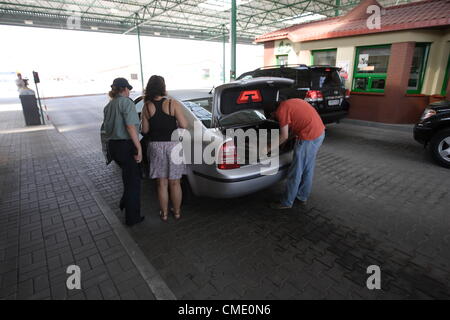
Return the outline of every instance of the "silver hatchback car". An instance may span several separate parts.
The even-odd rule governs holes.
[[[257,78],[257,79],[237,81],[222,85],[214,89],[213,93],[203,90],[181,90],[168,92],[170,96],[183,103],[185,116],[188,121],[188,128],[173,138],[182,141],[184,159],[188,164],[185,182],[195,196],[203,196],[217,198],[229,198],[243,196],[266,188],[283,179],[292,160],[292,151],[293,141],[290,141],[281,148],[276,160],[268,165],[268,159],[258,157],[261,147],[258,134],[255,141],[249,138],[239,144],[235,136],[229,134],[230,129],[236,130],[241,129],[244,134],[251,130],[257,132],[266,131],[270,142],[270,133],[279,130],[278,122],[264,117],[268,110],[274,110],[281,89],[290,87],[294,81],[288,79],[276,78]],[[211,150],[212,161],[193,159],[198,154],[203,155],[207,150]],[[140,97],[135,100],[137,111],[141,112],[144,100]]]

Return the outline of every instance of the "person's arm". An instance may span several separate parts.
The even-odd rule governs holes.
[[[147,134],[149,131],[149,122],[148,105],[146,104],[145,103],[141,114],[141,123],[142,127],[141,129],[144,134]]]
[[[288,140],[289,136],[289,125],[285,125],[280,129],[279,144],[280,146]]]
[[[175,114],[174,114],[178,124],[179,129],[180,128],[187,129],[188,127],[188,123],[184,115],[181,104],[177,101],[174,101],[174,105],[175,109],[174,110]]]
[[[139,139],[138,133],[135,125],[126,125],[126,128],[132,141],[138,152],[134,157],[137,163],[140,163],[142,160],[142,148]]]
[[[267,149],[263,150],[266,152],[269,151],[272,155],[276,150],[278,152],[279,147],[288,140],[289,136],[289,125],[291,122],[289,113],[285,112],[285,110],[281,109],[285,107],[282,102],[278,107],[277,111],[272,113],[271,117],[277,120],[278,120],[280,126],[279,135],[279,141],[278,146],[274,146],[270,145]]]
[[[133,143],[137,151],[137,154],[133,156],[138,164],[142,161],[142,149],[140,144],[138,131],[136,127],[139,125],[139,119],[134,103],[130,100],[126,100],[125,105],[123,105],[123,115],[127,132],[128,132],[129,136]]]

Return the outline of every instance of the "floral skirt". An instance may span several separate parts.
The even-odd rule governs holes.
[[[149,178],[153,179],[157,179],[162,178],[173,180],[181,179],[182,175],[186,173],[186,165],[180,161],[179,156],[179,151],[173,158],[172,153],[173,149],[178,146],[181,150],[181,142],[163,141],[157,141],[155,142],[149,142],[147,154],[149,163]]]

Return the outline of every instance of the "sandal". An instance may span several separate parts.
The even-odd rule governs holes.
[[[160,218],[163,222],[167,222],[168,220],[168,214],[163,214],[163,211],[161,211],[159,212]]]
[[[176,212],[172,210],[172,211],[174,215],[175,220],[177,220],[181,219],[181,211],[177,213]]]

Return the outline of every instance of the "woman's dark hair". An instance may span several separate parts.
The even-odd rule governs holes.
[[[113,88],[109,92],[108,94],[111,99],[117,98],[126,88],[118,87],[114,86],[110,87]]]
[[[153,101],[155,97],[160,96],[167,96],[165,81],[163,77],[156,75],[152,75],[154,76],[151,76],[147,84],[145,91],[144,102],[149,102]]]

